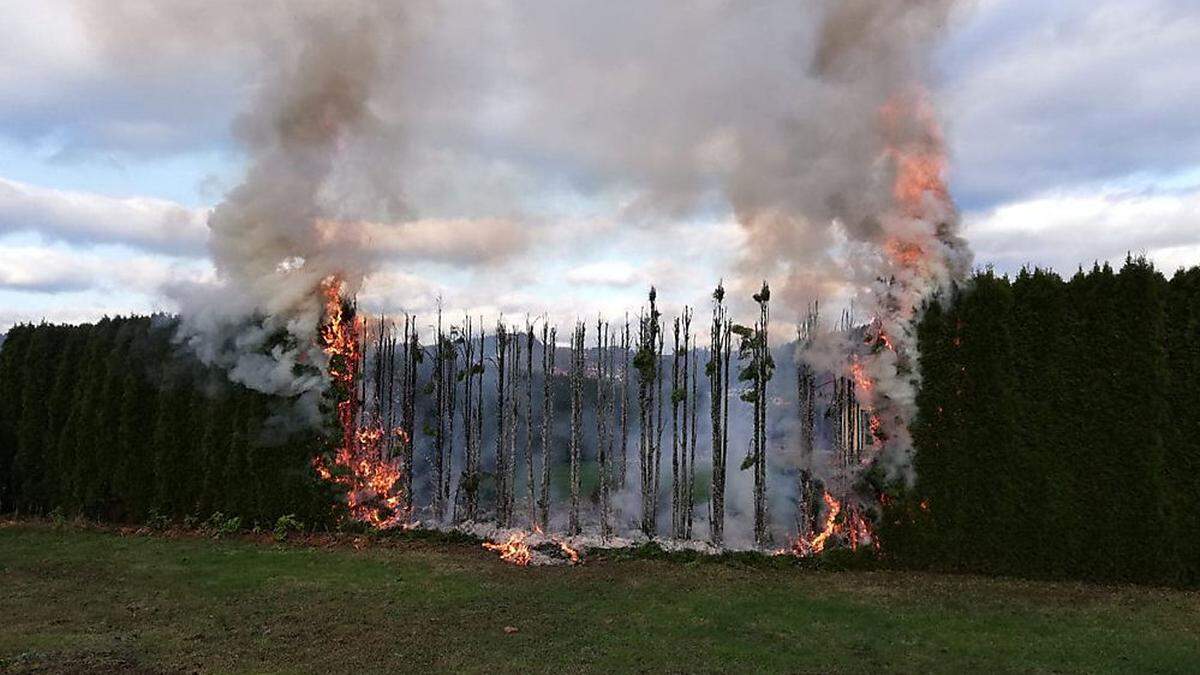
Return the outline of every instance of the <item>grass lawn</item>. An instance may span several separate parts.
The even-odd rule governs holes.
[[[0,525],[0,670],[60,672],[260,671],[645,672],[751,671],[830,672],[1200,672],[1200,593],[898,572],[824,572],[769,565],[641,559],[591,559],[580,567],[514,568],[474,545],[414,540],[389,542],[364,548],[280,545],[256,541],[132,535],[23,522]]]

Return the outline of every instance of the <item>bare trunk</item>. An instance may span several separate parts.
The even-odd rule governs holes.
[[[550,502],[550,482],[552,458],[553,412],[553,383],[556,355],[556,330],[549,327],[548,320],[543,329],[543,402],[542,425],[542,467],[539,506],[539,521],[543,530],[549,530]]]
[[[608,408],[611,395],[611,368],[610,355],[611,349],[608,324],[598,319],[597,324],[596,420],[597,424],[597,458],[600,499],[600,514],[601,536],[606,539],[611,535],[611,507],[610,486],[611,476],[610,461],[611,445]]]
[[[526,351],[525,406],[526,429],[525,446],[525,454],[528,506],[528,521],[531,528],[537,524],[536,496],[536,487],[534,471],[532,399],[533,395],[533,355],[535,338],[533,324],[526,318]]]
[[[639,438],[639,458],[641,478],[642,506],[642,532],[651,539],[657,535],[657,512],[662,422],[661,385],[662,381],[661,354],[663,340],[659,314],[656,303],[656,291],[651,287],[648,312],[639,318],[638,346],[634,364],[638,372],[638,388],[640,421]]]
[[[507,360],[509,349],[509,337],[506,327],[498,322],[496,331],[497,397],[496,417],[497,423],[495,475],[496,493],[496,514],[497,524],[502,527],[509,527],[509,515],[507,509],[507,489],[506,484],[508,473],[506,451],[507,427],[507,408],[506,404],[507,382]]]
[[[572,341],[571,362],[571,428],[570,451],[570,505],[568,530],[571,535],[579,534],[581,530],[580,517],[580,459],[582,442],[581,435],[581,404],[585,349],[585,324],[577,323]]]
[[[620,489],[625,490],[627,471],[628,419],[629,397],[630,334],[628,316],[626,315],[622,336],[621,347],[622,369],[620,402],[620,444],[619,467],[619,481]]]
[[[714,300],[709,361],[706,368],[710,387],[710,410],[712,433],[712,468],[710,510],[710,540],[717,547],[723,546],[724,524],[725,518],[724,503],[727,468],[728,433],[728,386],[731,334],[731,328],[723,302],[724,290],[719,284],[713,295]]]
[[[681,374],[680,359],[680,319],[676,318],[673,323],[673,348],[671,398],[672,430],[672,496],[671,503],[672,511],[671,534],[672,538],[680,538],[682,534],[682,502],[683,496],[681,475],[680,450],[680,436],[679,413],[681,386],[679,380]]]

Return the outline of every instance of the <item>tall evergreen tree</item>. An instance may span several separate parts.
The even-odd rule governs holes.
[[[17,504],[18,484],[22,477],[18,476],[14,462],[19,445],[18,427],[22,419],[27,353],[36,329],[33,325],[18,325],[9,330],[0,349],[0,512],[16,509]]]
[[[1200,266],[1178,271],[1170,281],[1167,306],[1166,341],[1168,363],[1171,379],[1169,390],[1170,419],[1169,436],[1165,451],[1165,471],[1170,496],[1167,505],[1170,522],[1170,532],[1164,542],[1173,548],[1171,555],[1178,564],[1177,581],[1193,585],[1200,582]]]

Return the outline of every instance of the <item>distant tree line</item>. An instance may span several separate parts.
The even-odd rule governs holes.
[[[884,520],[883,550],[898,563],[991,573],[1193,584],[1200,582],[1200,267],[1178,272],[1169,280],[1142,259],[1129,259],[1119,271],[1101,265],[1066,280],[1043,270],[1023,271],[1012,280],[983,271],[960,291],[932,302],[919,326],[922,384],[914,430],[917,489],[891,504]]]
[[[315,446],[315,432],[290,431],[284,402],[230,383],[223,373],[201,367],[193,358],[176,355],[180,348],[171,341],[177,327],[172,319],[160,316],[108,319],[87,325],[18,325],[11,329],[0,353],[0,511],[44,514],[53,510],[111,520],[141,522],[151,518],[206,518],[216,512],[241,517],[244,524],[273,524],[280,515],[293,514],[312,524],[331,517],[329,488],[315,478],[310,462]]]

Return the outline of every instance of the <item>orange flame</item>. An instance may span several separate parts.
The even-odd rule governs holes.
[[[344,316],[341,279],[330,277],[323,281],[321,290],[325,298],[325,322],[320,331],[322,347],[329,358],[328,370],[337,398],[337,419],[342,432],[342,438],[331,462],[321,455],[313,459],[313,465],[319,477],[346,488],[347,504],[351,518],[385,529],[401,524],[407,516],[402,490],[402,473],[400,459],[385,457],[385,428],[378,419],[359,420],[361,404],[356,395],[356,384],[362,357],[360,343],[364,326],[360,318]],[[409,440],[403,429],[397,428],[391,432],[404,444]]]
[[[894,212],[902,217],[934,223],[944,212],[952,209],[947,179],[947,161],[942,131],[926,93],[919,89],[894,95],[880,110],[880,128],[885,144],[883,158],[893,169],[891,192]],[[894,235],[884,243],[884,251],[893,264],[902,269],[921,269],[937,254],[929,239],[931,232],[918,230],[908,234]]]
[[[519,566],[528,566],[532,560],[532,552],[525,540],[529,533],[518,532],[511,535],[505,543],[496,543],[486,542],[482,544],[485,549],[499,552],[501,560]]]
[[[791,553],[799,557],[809,557],[822,553],[833,540],[842,540],[852,550],[857,550],[860,545],[873,544],[877,546],[870,523],[856,508],[845,509],[840,501],[833,497],[828,491],[823,491],[823,498],[826,508],[819,531],[807,538],[800,536],[793,543]]]
[[[862,392],[867,393],[871,392],[874,388],[874,382],[866,373],[862,364],[856,355],[852,355],[850,366],[851,375],[856,385]]]
[[[884,155],[892,164],[895,172],[892,188],[893,200],[903,213],[911,217],[921,217],[925,215],[927,196],[943,202],[949,201],[949,192],[946,179],[947,165],[942,132],[933,109],[924,90],[917,90],[892,97],[880,110],[881,125],[886,144]]]
[[[857,389],[861,393],[860,400],[870,401],[875,388],[875,382],[866,372],[862,363],[857,355],[851,355],[850,372]],[[870,432],[874,438],[882,438],[882,422],[879,418],[868,406],[863,406],[868,415],[868,421]],[[863,464],[869,464],[871,458],[864,458]]]
[[[891,337],[884,332],[880,329],[878,334],[878,338],[881,343],[885,346],[887,350],[894,352],[896,351],[896,347]]]
[[[561,550],[567,557],[571,565],[580,563],[580,556],[578,551],[570,546],[566,542],[556,540]]]
[[[485,542],[481,545],[486,549],[500,552],[501,560],[520,566],[527,566],[533,561],[532,549],[526,541],[530,534],[526,532],[517,532],[509,536],[506,542],[502,543]],[[557,545],[569,564],[574,565],[581,563],[581,553],[566,542],[553,536],[544,535],[540,527],[535,524],[533,528],[533,534],[547,538],[552,542]]]

